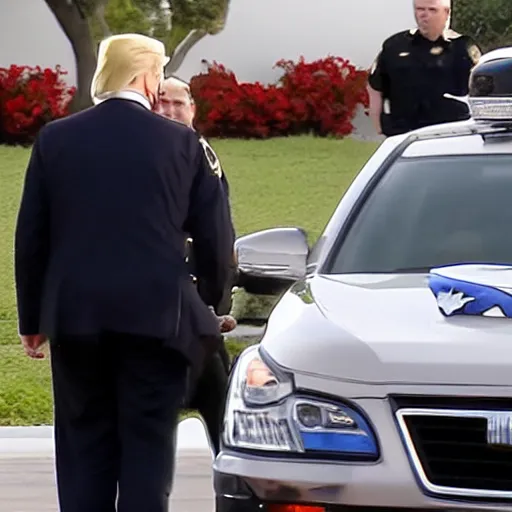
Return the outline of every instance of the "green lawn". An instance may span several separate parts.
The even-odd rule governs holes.
[[[341,196],[357,172],[375,149],[378,144],[353,140],[317,139],[306,137],[257,141],[219,140],[211,141],[218,153],[230,182],[234,220],[238,235],[270,227],[296,225],[305,228],[311,241],[315,240],[328,220]],[[0,425],[51,424],[51,400],[48,361],[30,361],[21,354],[16,332],[16,317],[12,261],[13,231],[25,167],[29,156],[29,151],[21,148],[0,147],[0,400]],[[230,349],[235,353],[240,347],[240,343],[232,342]]]

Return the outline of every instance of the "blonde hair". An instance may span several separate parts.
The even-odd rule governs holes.
[[[163,73],[163,69],[169,60],[165,53],[165,47],[161,41],[139,34],[119,34],[104,39],[99,46],[97,66],[91,83],[91,98],[96,102],[109,93],[117,92],[128,87],[137,76],[147,72]]]

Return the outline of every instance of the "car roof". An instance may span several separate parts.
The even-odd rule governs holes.
[[[454,123],[432,126],[413,131],[401,137],[400,144],[404,147],[399,157],[406,158],[411,158],[437,156],[446,156],[488,154],[503,154],[512,153],[512,124],[499,124],[480,121],[469,120]]]

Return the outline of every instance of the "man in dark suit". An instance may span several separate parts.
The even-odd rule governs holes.
[[[191,375],[189,393],[186,405],[190,408],[198,410],[205,422],[213,450],[215,455],[220,451],[220,434],[225,395],[227,387],[230,367],[230,357],[223,343],[217,352],[208,359],[203,366]],[[169,119],[180,122],[192,128],[195,116],[195,103],[188,83],[172,75],[165,80],[162,87],[159,101],[156,111]],[[231,303],[232,289],[236,279],[237,268],[233,257],[231,261],[231,270],[224,287],[224,292],[220,300],[214,303],[209,302],[217,315],[228,315],[231,309]],[[202,145],[208,162],[212,169],[220,178],[227,195],[229,196],[229,184],[218,157],[212,147],[204,137],[200,135],[200,141]],[[195,275],[197,266],[196,259],[197,247],[192,237],[188,242],[188,261],[191,272]],[[198,289],[200,295],[207,300],[211,293],[210,289],[212,285],[207,278],[197,279]]]
[[[221,300],[233,250],[234,234],[227,198],[220,180],[208,164],[196,133],[188,128],[153,113],[167,59],[161,43],[145,36],[126,34],[108,38],[100,45],[97,70],[91,86],[95,107],[47,125],[39,133],[28,165],[15,235],[15,266],[20,338],[27,354],[34,358],[45,357],[42,347],[49,338],[55,409],[55,436],[58,491],[61,512],[167,512],[174,469],[174,444],[178,415],[185,393],[188,367],[218,349],[219,322],[199,295],[185,263],[185,239],[190,233],[196,242],[197,275],[211,283],[207,300],[212,304]]]

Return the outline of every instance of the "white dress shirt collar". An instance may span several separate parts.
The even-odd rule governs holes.
[[[102,95],[96,99],[96,103],[100,103],[109,99],[122,99],[134,101],[140,104],[149,110],[151,110],[151,105],[148,99],[143,95],[137,91],[131,90],[124,90],[120,91],[114,92],[109,92]]]

